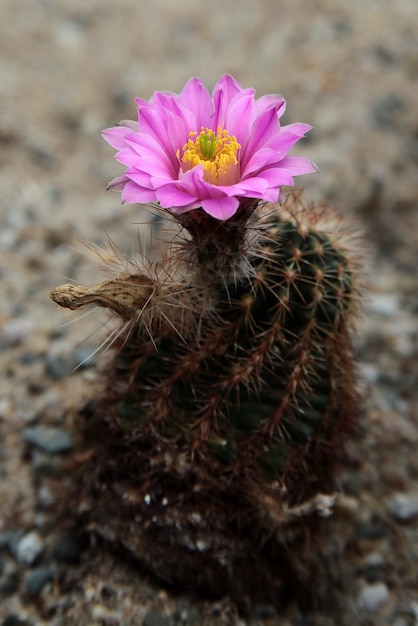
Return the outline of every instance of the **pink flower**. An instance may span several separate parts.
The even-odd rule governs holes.
[[[287,152],[312,127],[306,124],[296,123],[280,127],[279,119],[285,110],[285,100],[279,95],[267,95],[255,100],[255,89],[243,89],[231,75],[224,75],[215,86],[211,96],[198,77],[190,79],[179,95],[169,92],[156,92],[149,102],[137,97],[138,121],[122,121],[119,126],[102,131],[107,142],[117,149],[116,159],[126,166],[125,174],[111,181],[109,188],[122,190],[122,202],[143,203],[155,202],[177,214],[201,207],[207,214],[224,221],[235,214],[244,199],[258,199],[276,203],[281,197],[281,185],[294,185],[293,176],[317,171],[315,165],[304,157],[287,156]]]

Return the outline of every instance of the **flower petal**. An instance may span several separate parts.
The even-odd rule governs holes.
[[[213,217],[220,220],[226,220],[236,213],[239,206],[239,202],[237,198],[233,197],[223,196],[225,197],[205,199],[202,203],[202,207],[205,211],[207,213]]]
[[[229,134],[236,137],[241,146],[245,146],[247,143],[255,121],[256,119],[256,107],[253,93],[249,91],[235,98],[226,114],[225,128],[226,128]]]
[[[234,78],[230,75],[226,74],[218,81],[213,90],[214,116],[212,130],[217,131],[218,127],[226,128],[227,113],[231,103],[237,95],[241,96],[246,94],[248,92],[254,93],[254,89],[244,90]]]
[[[290,172],[292,176],[300,175],[308,173],[313,173],[318,171],[317,166],[311,161],[303,157],[293,156],[287,156],[280,162],[280,166]]]
[[[196,202],[197,199],[181,189],[177,183],[169,183],[169,184],[162,186],[156,190],[156,196],[158,200],[163,208],[174,208],[188,206]]]
[[[241,181],[235,186],[239,191],[239,195],[250,197],[258,198],[262,198],[264,193],[268,186],[268,184],[264,177],[256,177]]]
[[[155,191],[145,188],[143,188],[131,181],[126,183],[126,184],[122,192],[122,203],[135,203],[146,204],[155,201]]]
[[[266,145],[270,140],[278,135],[280,128],[277,112],[275,108],[269,108],[258,116],[254,124],[251,135],[247,144],[241,154],[242,166],[244,169],[251,156],[255,152]]]
[[[286,101],[282,96],[278,95],[268,94],[263,96],[256,101],[257,112],[260,114],[267,110],[271,108],[275,109],[279,118],[282,116],[286,109]]]
[[[202,81],[197,78],[192,78],[187,83],[178,97],[179,103],[185,108],[192,112],[195,117],[195,128],[190,128],[190,130],[200,131],[201,127],[208,127],[208,121],[212,118],[214,109],[211,97],[208,91],[203,85]]]
[[[103,130],[101,134],[110,145],[118,150],[124,148],[126,144],[125,139],[128,134],[132,133],[132,130],[123,126],[117,126]]]
[[[242,172],[242,177],[245,178],[259,171],[263,168],[269,165],[272,161],[277,162],[277,153],[270,148],[262,148],[253,154],[248,162]]]
[[[188,133],[188,127],[185,122],[181,117],[175,116],[169,111],[163,108],[157,109],[144,108],[139,112],[140,122],[140,128],[143,133],[148,134],[156,140],[167,154],[172,154],[184,144],[184,138]]]
[[[127,183],[129,182],[129,178],[125,175],[122,175],[111,180],[108,185],[107,189],[109,190],[113,190],[122,191]]]

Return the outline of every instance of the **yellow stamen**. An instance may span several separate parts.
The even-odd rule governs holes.
[[[187,171],[198,165],[203,165],[204,169],[204,177],[207,182],[217,185],[230,185],[238,182],[240,174],[237,153],[241,146],[237,141],[235,136],[231,136],[226,129],[218,128],[217,134],[212,130],[202,127],[201,131],[198,135],[193,131],[189,133],[190,138],[182,149],[182,155],[181,159],[183,171]],[[180,158],[180,151],[177,151],[177,157]]]

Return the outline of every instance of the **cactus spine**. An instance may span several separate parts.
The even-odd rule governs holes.
[[[306,517],[329,513],[335,489],[335,469],[342,461],[344,440],[355,424],[357,399],[350,337],[357,299],[356,268],[348,239],[342,234],[338,219],[318,209],[304,209],[298,196],[290,196],[283,207],[248,202],[231,218],[223,223],[198,210],[178,216],[182,230],[161,274],[154,275],[131,271],[91,289],[63,285],[51,294],[60,305],[75,309],[90,303],[110,308],[125,324],[106,378],[104,393],[82,412],[83,446],[91,453],[82,455],[77,492],[78,503],[98,532],[115,538],[159,576],[172,583],[189,584],[218,593],[261,595],[267,587],[275,598],[294,568],[287,545],[298,538]]]

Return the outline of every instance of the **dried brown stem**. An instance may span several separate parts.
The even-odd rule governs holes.
[[[101,283],[91,288],[66,284],[59,286],[50,293],[51,299],[60,306],[73,310],[92,304],[101,307],[110,309],[125,321],[133,319],[152,298],[157,289],[157,284],[151,279],[144,275],[124,273],[113,279]]]

